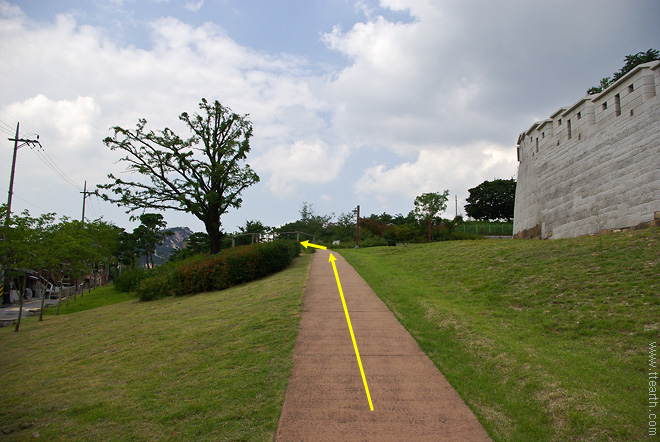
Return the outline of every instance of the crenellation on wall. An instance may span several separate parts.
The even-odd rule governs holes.
[[[519,166],[514,219],[514,235],[521,237],[559,238],[592,234],[604,229],[616,229],[660,223],[654,216],[660,208],[660,61],[638,66],[600,94],[584,97],[569,107],[562,107],[545,120],[535,123],[518,137],[518,151]]]

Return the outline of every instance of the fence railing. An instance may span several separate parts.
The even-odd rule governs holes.
[[[474,223],[476,224],[466,224],[458,225],[456,228],[457,231],[479,235],[513,235],[513,223],[484,223],[480,224]]]
[[[248,233],[235,235],[231,237],[232,241],[232,247],[236,247],[235,238],[247,236],[251,236],[251,243],[268,242],[274,241],[278,239],[291,239],[295,238],[297,242],[300,242],[305,236],[311,238],[313,243],[315,239],[315,235],[309,234],[304,232],[296,231],[292,232],[280,232],[258,233]]]

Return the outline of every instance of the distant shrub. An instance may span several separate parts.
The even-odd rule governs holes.
[[[169,296],[173,293],[172,291],[171,282],[166,274],[157,274],[141,281],[136,291],[136,294],[141,301],[147,301],[154,300]]]
[[[385,246],[396,245],[396,242],[390,241],[384,238],[380,237],[373,237],[360,241],[360,247],[376,247]]]
[[[141,281],[149,276],[147,269],[131,269],[123,272],[115,278],[114,282],[115,286],[119,291],[124,292],[135,292],[140,284]]]

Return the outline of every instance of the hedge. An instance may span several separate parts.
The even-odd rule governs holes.
[[[206,257],[202,259],[196,259],[185,261],[168,272],[159,272],[154,276],[141,281],[136,291],[140,300],[150,300],[170,295],[181,296],[194,294],[208,291],[221,290],[261,278],[286,268],[296,256],[300,254],[300,244],[294,241],[283,240],[270,243],[263,243],[223,250],[220,254]]]
[[[141,281],[146,278],[150,277],[149,272],[145,269],[132,269],[123,272],[114,279],[114,284],[117,289],[122,292],[135,292],[139,286]]]

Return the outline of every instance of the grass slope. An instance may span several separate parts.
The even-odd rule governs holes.
[[[19,333],[0,329],[0,358],[3,406],[0,412],[0,436],[9,441],[25,441],[37,432],[43,441],[261,441],[272,440],[276,427],[292,362],[291,358],[300,315],[302,297],[311,260],[308,255],[296,259],[289,269],[258,281],[223,291],[180,298],[169,298],[149,303],[127,302],[58,317],[48,316],[43,323],[27,321]]]
[[[69,300],[68,307],[65,300],[61,303],[59,313],[60,315],[76,313],[82,311],[93,309],[99,307],[120,303],[136,299],[134,294],[119,291],[112,285],[100,287],[94,289],[90,292],[86,292],[81,296],[79,293],[74,300],[73,294]],[[44,309],[44,315],[55,315],[57,311],[57,305]]]
[[[472,241],[440,243],[407,247],[349,250],[341,252],[386,303],[473,410],[495,441],[641,441],[648,437],[648,350],[650,342],[659,341],[660,303],[660,228],[635,232],[553,241]]]

